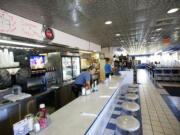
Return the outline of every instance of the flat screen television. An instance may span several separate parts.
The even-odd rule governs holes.
[[[30,56],[30,66],[31,70],[45,69],[43,68],[45,68],[45,57],[43,56]]]

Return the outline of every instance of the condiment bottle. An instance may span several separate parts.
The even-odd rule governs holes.
[[[95,91],[98,91],[97,85],[97,81],[95,81],[95,89],[94,87]]]
[[[110,76],[112,75],[109,75],[109,79],[110,81],[112,77]]]
[[[40,104],[40,108],[39,113],[40,111],[40,117],[41,117],[45,118],[46,114],[46,111],[45,104]]]
[[[86,90],[83,86],[82,88],[82,93],[81,91],[82,95],[82,96],[86,95]]]
[[[26,116],[28,123],[28,131],[32,131],[33,129],[34,120],[34,116],[31,114],[30,114],[26,115]]]
[[[34,123],[34,129],[35,133],[39,132],[40,130],[40,125],[38,121],[36,120]]]

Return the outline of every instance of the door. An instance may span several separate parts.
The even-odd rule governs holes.
[[[76,78],[80,73],[80,57],[72,57],[72,66],[73,74],[73,78]]]
[[[63,56],[62,59],[62,67],[63,77],[63,81],[67,81],[72,79],[72,64],[71,57],[65,56]]]

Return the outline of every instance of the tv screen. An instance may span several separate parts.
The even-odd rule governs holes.
[[[35,70],[38,69],[44,69],[45,67],[45,60],[44,56],[30,56],[30,68]]]

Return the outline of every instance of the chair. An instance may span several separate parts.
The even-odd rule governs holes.
[[[162,80],[162,70],[160,69],[155,69],[154,76],[155,76],[155,80]]]
[[[171,79],[171,69],[165,69],[163,70],[164,76],[164,80],[166,81],[170,81]]]
[[[180,73],[178,69],[173,69],[172,72],[172,78],[171,76],[172,81],[178,81],[178,79],[180,76],[180,74],[178,73]]]

